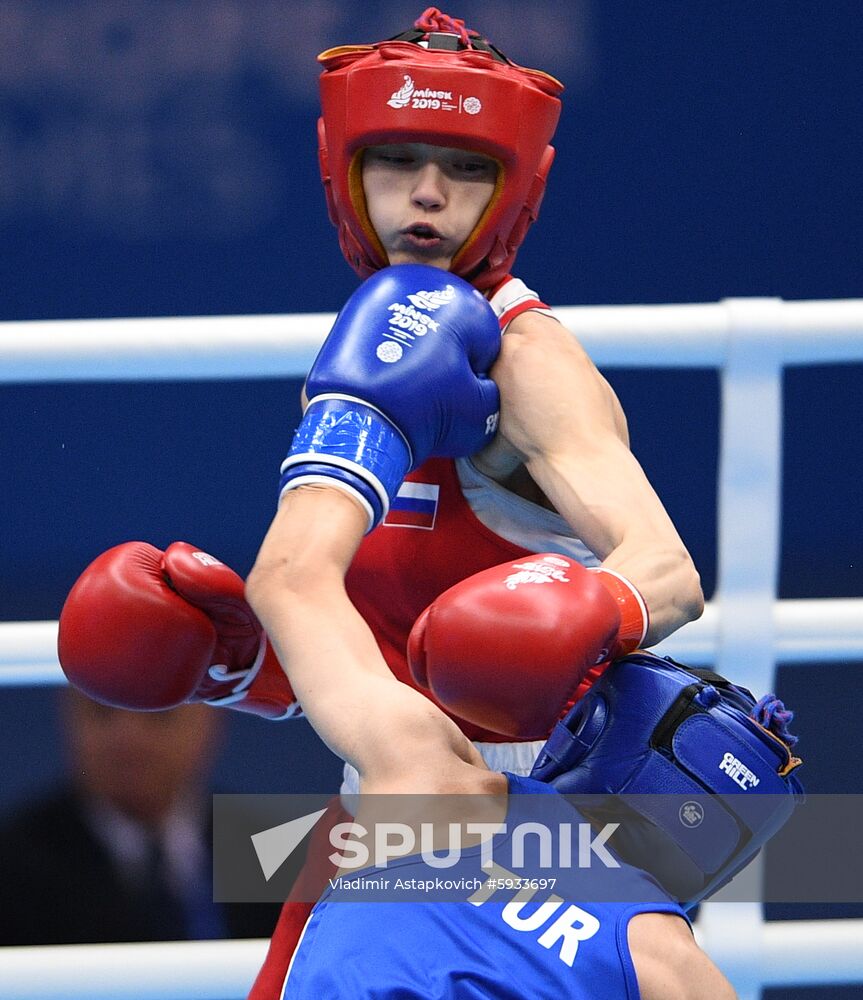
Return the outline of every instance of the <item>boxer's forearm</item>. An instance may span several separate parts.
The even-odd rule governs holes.
[[[441,773],[451,762],[453,751],[463,760],[480,763],[467,740],[441,711],[415,690],[397,680],[386,665],[372,633],[346,594],[343,578],[366,528],[365,511],[345,493],[327,486],[305,486],[285,496],[267,534],[246,585],[247,598],[263,624],[307,718],[332,751],[357,768],[365,786],[387,783],[402,770],[415,776]]]
[[[602,565],[626,577],[640,592],[649,612],[649,629],[643,644],[651,646],[687,622],[699,617],[703,609],[703,597],[698,574],[687,550],[669,517],[636,460],[619,440],[608,438],[589,451],[536,457],[527,465],[532,475],[560,513],[577,528],[580,537],[602,561]]]
[[[307,717],[321,736],[337,752],[344,754],[343,738],[330,715],[337,715],[341,692],[346,691],[357,673],[376,670],[380,656],[376,644],[344,592],[343,577],[366,527],[364,510],[345,493],[329,487],[304,487],[285,496],[268,531],[246,585],[246,595],[267,632]],[[335,687],[332,675],[337,666],[340,683]]]

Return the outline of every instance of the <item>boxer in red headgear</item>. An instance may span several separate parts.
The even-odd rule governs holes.
[[[555,152],[550,143],[560,116],[561,83],[544,72],[517,66],[463,23],[429,8],[412,30],[377,45],[340,46],[318,56],[324,70],[320,83],[322,114],[318,124],[320,165],[331,220],[338,230],[341,248],[347,260],[362,278],[392,262],[370,219],[363,188],[364,151],[381,144],[423,144],[484,154],[498,166],[494,190],[477,225],[456,252],[449,269],[484,291],[493,288],[507,276],[530,224],[536,219]]]
[[[452,715],[494,768],[526,774],[558,713],[585,689],[610,659],[659,640],[701,613],[703,602],[698,576],[684,545],[629,447],[627,423],[617,398],[574,337],[530,289],[510,274],[518,248],[537,215],[554,153],[550,144],[560,111],[561,85],[549,75],[514,64],[462,22],[429,7],[411,30],[389,41],[331,49],[320,56],[322,111],[319,127],[320,165],[331,218],[348,262],[362,278],[390,264],[422,263],[453,271],[485,293],[506,334],[491,374],[501,392],[500,426],[495,440],[472,458],[430,460],[409,473],[381,525],[366,537],[347,573],[351,600],[368,622],[393,674],[435,699],[437,689],[462,711]],[[159,686],[182,700],[205,700],[278,719],[295,715],[297,702],[242,594],[241,581],[210,557],[187,545],[160,551],[132,542],[98,558],[72,591],[61,619],[61,660],[71,679],[97,698],[107,688],[112,702],[152,708],[152,672],[182,673],[182,682]],[[457,584],[477,619],[477,647],[468,669],[452,664],[439,612],[424,616],[412,638],[410,666],[406,647],[414,622],[440,594]],[[271,1000],[278,994],[307,906],[286,907],[252,1000]],[[501,649],[496,622],[527,614],[519,595],[538,586],[548,593],[548,610],[534,641]],[[399,303],[406,323],[411,322],[419,303]]]
[[[330,216],[347,262],[364,278],[391,264],[430,263],[452,271],[486,293],[506,333],[493,375],[501,391],[501,429],[493,443],[471,459],[431,460],[410,474],[380,529],[367,537],[350,571],[347,585],[398,677],[434,689],[423,667],[407,672],[405,641],[417,614],[447,587],[480,572],[539,551],[554,551],[592,569],[593,605],[606,606],[615,623],[585,658],[584,672],[595,675],[596,662],[657,640],[700,613],[702,600],[697,573],[674,527],[630,451],[625,419],[616,397],[572,335],[557,322],[535,294],[510,273],[518,249],[539,210],[554,152],[551,142],[560,114],[561,83],[542,71],[520,67],[462,21],[428,7],[412,29],[382,43],[336,47],[319,56],[322,113],[318,123],[320,166]],[[544,735],[547,711],[512,719],[493,728],[462,719],[464,730],[477,740],[532,739]],[[502,687],[500,676],[483,675],[473,689]]]
[[[494,443],[470,459],[432,459],[409,475],[382,526],[365,538],[347,574],[348,591],[397,677],[460,709],[451,715],[492,766],[524,773],[530,768],[552,717],[584,691],[610,659],[658,640],[701,613],[702,597],[697,572],[673,525],[629,449],[625,417],[613,392],[572,335],[557,322],[535,293],[510,274],[518,248],[539,211],[554,153],[550,143],[560,114],[561,83],[544,73],[517,66],[462,22],[429,8],[408,32],[376,45],[343,46],[321,54],[320,166],[330,215],[347,261],[362,278],[391,263],[430,262],[464,277],[487,295],[506,333],[492,374],[501,391],[501,429]],[[308,869],[286,907],[249,1000],[278,998],[307,901],[326,879]],[[449,655],[450,623],[433,601],[452,585],[459,585],[447,614],[474,616],[476,642],[467,663]],[[319,828],[308,857],[329,855],[325,828]],[[515,619],[526,623],[516,649],[510,626]],[[533,590],[543,587],[543,615],[539,618]],[[357,790],[349,768],[343,790]]]

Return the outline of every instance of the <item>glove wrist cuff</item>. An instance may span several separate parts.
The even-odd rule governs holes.
[[[390,501],[396,493],[412,463],[411,449],[400,431],[383,413],[364,401],[342,394],[322,394],[312,399],[295,434],[291,449],[281,467],[280,496],[286,491],[308,483],[327,483],[353,495],[363,506],[369,518],[369,531],[386,516]]]
[[[526,286],[522,280],[508,275],[490,294],[489,303],[498,318],[502,333],[505,333],[507,328],[512,321],[525,312],[536,311],[553,317],[550,307],[540,300],[536,292]]]
[[[616,602],[620,615],[620,625],[617,635],[609,650],[608,659],[613,660],[624,656],[640,647],[646,637],[649,627],[649,612],[642,596],[635,586],[627,579],[615,571],[603,567],[594,570],[599,581]]]

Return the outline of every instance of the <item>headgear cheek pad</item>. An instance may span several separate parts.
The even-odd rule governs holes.
[[[388,258],[369,220],[362,184],[362,151],[371,145],[422,143],[487,154],[499,163],[498,183],[483,216],[454,259],[450,270],[482,290],[494,287],[508,273],[528,228],[537,216],[555,151],[549,144],[559,119],[561,84],[548,74],[516,65],[460,21],[431,8],[416,23],[415,29],[388,41],[370,45],[341,46],[318,56],[323,69],[320,80],[321,114],[318,125],[320,167],[331,221],[337,227],[341,249],[350,266],[363,278],[388,265]]]
[[[764,843],[785,823],[804,792],[793,771],[801,762],[790,753],[796,739],[785,729],[792,716],[772,694],[757,703],[750,693],[709,671],[692,669],[641,651],[613,663],[553,731],[530,773],[565,794],[590,795],[597,808],[578,806],[596,824],[624,818],[614,836],[614,847],[622,860],[650,872],[672,896],[688,907],[716,891],[754,858]]]

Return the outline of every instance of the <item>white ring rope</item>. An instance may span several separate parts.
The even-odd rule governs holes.
[[[577,335],[600,367],[720,368],[722,379],[721,457],[719,477],[717,593],[702,618],[662,643],[661,651],[693,665],[712,664],[760,694],[772,688],[775,663],[863,660],[863,599],[776,600],[780,505],[782,378],[785,366],[863,362],[863,301],[786,302],[778,299],[734,299],[719,303],[696,305],[559,308],[554,312]],[[0,383],[77,381],[303,377],[332,322],[332,314],[256,316],[0,323]],[[266,951],[262,940],[0,949],[0,998],[55,1000],[139,998],[215,1000],[245,996]],[[764,922],[760,905],[711,902],[701,907],[697,932],[702,944],[734,982],[742,1000],[759,997],[761,986],[863,983],[863,920]],[[56,657],[56,622],[0,623],[0,686],[62,683]]]
[[[775,601],[773,609],[776,661],[785,664],[863,660],[863,599],[788,600]],[[57,621],[36,621],[0,623],[0,686],[33,686],[65,684],[65,679],[57,659]],[[702,618],[685,626],[655,649],[659,652],[694,666],[711,666],[716,663],[719,648],[720,610],[717,601],[707,603]]]
[[[29,947],[0,948],[0,996],[23,1000],[115,1000],[125,997],[147,1000],[224,1000],[246,996],[264,959],[268,942],[264,939],[247,940]]]
[[[304,377],[333,320],[334,313],[248,316],[12,322],[0,323],[0,382],[26,382],[279,377]],[[733,299],[704,305],[592,307],[562,307],[554,310],[563,323],[574,330],[598,365],[632,367],[718,367],[726,364],[732,342],[765,335],[777,342],[780,362],[795,365],[863,360],[863,300],[788,302],[778,299]]]
[[[22,1000],[120,1000],[123,996],[140,1000],[222,1000],[245,997],[265,957],[267,940],[256,939],[218,942],[185,942],[0,948],[0,996]],[[760,983],[771,986],[798,986],[863,981],[863,920],[783,921],[761,924],[755,943]],[[740,936],[734,933],[737,904],[716,904],[727,912],[728,933],[714,934],[699,925],[695,930],[699,944],[724,967],[734,966],[735,953],[740,949]]]

